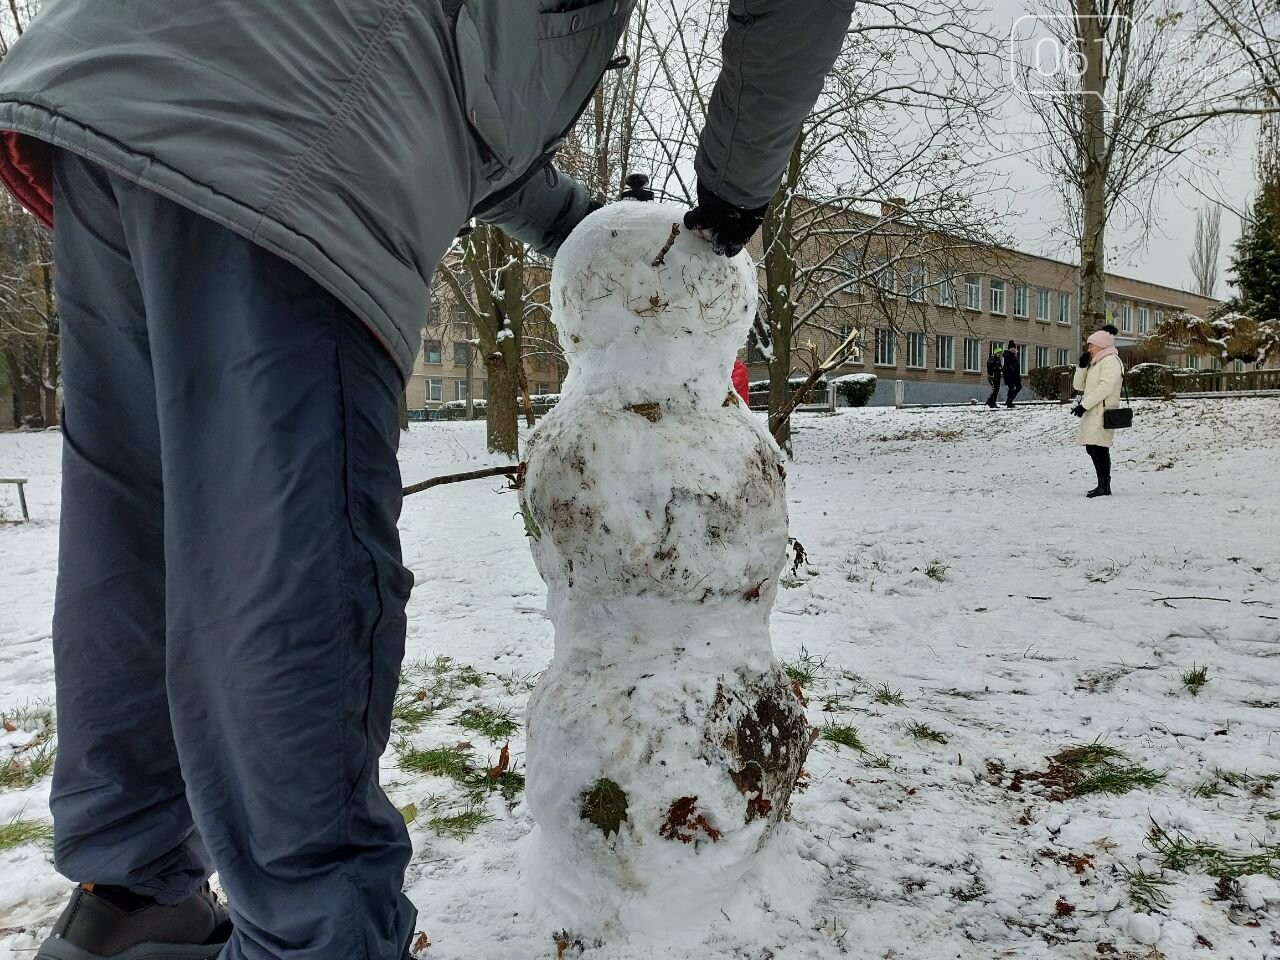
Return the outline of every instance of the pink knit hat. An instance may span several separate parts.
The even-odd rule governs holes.
[[[1098,330],[1093,333],[1087,338],[1087,342],[1103,349],[1114,347],[1115,343],[1115,339],[1113,335],[1104,330]]]

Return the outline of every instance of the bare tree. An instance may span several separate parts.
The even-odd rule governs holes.
[[[1280,112],[1280,0],[1197,0],[1190,6],[1196,17],[1194,53],[1202,66],[1207,62],[1215,65],[1220,83],[1198,111],[1197,119],[1210,120],[1232,115]]]
[[[484,364],[489,392],[485,407],[489,450],[517,458],[519,435],[518,422],[522,399],[527,422],[532,425],[533,416],[526,364],[560,369],[564,359],[549,318],[548,296],[549,266],[521,242],[494,225],[478,224],[462,238],[455,254],[444,259],[436,271],[447,287],[450,303],[458,306],[458,314],[448,313],[452,321],[461,320],[474,326],[475,338],[457,342],[467,342],[470,348],[468,370],[476,357]],[[474,401],[470,381],[468,388],[468,414]]]
[[[1189,265],[1196,284],[1196,293],[1205,297],[1214,297],[1218,281],[1221,244],[1221,227],[1222,207],[1208,203],[1197,210],[1193,248],[1189,258]]]
[[[762,228],[760,304],[751,344],[768,360],[771,414],[779,416],[791,398],[793,374],[844,361],[864,346],[866,321],[874,315],[893,328],[928,322],[923,287],[915,298],[895,279],[904,271],[916,277],[928,262],[931,276],[942,278],[947,251],[993,239],[989,215],[976,201],[986,182],[980,167],[971,163],[974,146],[984,138],[992,92],[982,66],[992,62],[999,43],[972,28],[979,11],[968,3],[933,0],[880,0],[865,3],[816,105],[799,134]],[[642,27],[658,69],[636,136],[637,148],[659,163],[658,193],[687,200],[692,197],[691,163],[720,64],[719,46],[727,4],[700,0],[650,0]],[[789,433],[783,416],[774,434],[785,444]]]
[[[1175,0],[1039,0],[1037,25],[1048,33],[1034,49],[1044,51],[1046,41],[1058,52],[1060,69],[1045,70],[1042,62],[1018,64],[1026,102],[1046,130],[1045,146],[1034,156],[1042,172],[1059,191],[1068,231],[1079,250],[1082,325],[1087,329],[1105,324],[1105,270],[1108,253],[1107,230],[1115,224],[1152,224],[1158,209],[1159,188],[1173,173],[1180,157],[1193,162],[1199,145],[1194,136],[1204,123],[1193,116],[1213,91],[1216,80],[1189,57],[1181,55],[1183,11]]]
[[[53,289],[52,243],[50,233],[5,193],[0,199],[0,347],[15,396],[15,417],[43,426],[57,424],[59,417],[57,394],[60,378],[59,346],[60,342],[59,317]]]
[[[58,423],[57,391],[60,379],[59,339],[59,318],[53,290],[52,242],[49,232],[22,209],[6,191],[0,190],[0,353],[13,394],[15,419],[43,425]],[[0,58],[7,53],[11,43],[21,35],[40,4],[11,0],[0,13]]]

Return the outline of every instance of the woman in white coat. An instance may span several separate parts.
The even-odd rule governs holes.
[[[1086,495],[1090,498],[1111,495],[1111,463],[1110,452],[1114,431],[1105,428],[1103,412],[1120,405],[1124,375],[1124,366],[1115,347],[1114,336],[1105,330],[1098,330],[1087,339],[1087,346],[1074,377],[1073,388],[1083,394],[1071,412],[1081,420],[1075,442],[1084,446],[1094,464],[1098,485]]]

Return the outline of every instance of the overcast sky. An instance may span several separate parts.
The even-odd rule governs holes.
[[[1019,128],[1026,134],[1042,130],[1035,117],[1017,97],[1011,94],[1004,106],[1005,122],[1010,129],[1008,152],[990,161],[1006,180],[1010,189],[1004,192],[1012,214],[1009,227],[1016,235],[1018,248],[1062,259],[1074,259],[1075,253],[1054,234],[1061,221],[1056,196],[1022,150],[1031,142],[1031,135],[1017,136]],[[1181,178],[1171,181],[1162,192],[1159,227],[1145,236],[1138,230],[1115,232],[1107,239],[1127,248],[1138,242],[1137,248],[1108,256],[1108,270],[1181,289],[1193,286],[1187,263],[1194,231],[1196,208],[1206,200]],[[1199,188],[1238,209],[1246,206],[1255,188],[1252,151],[1253,123],[1248,122],[1233,143],[1224,135],[1217,138],[1224,157],[1212,171],[1199,173]],[[1013,24],[1028,12],[1027,0],[987,0],[993,31],[1007,37]],[[1239,219],[1228,211],[1223,214],[1223,240],[1218,297],[1227,295],[1227,258],[1240,229]]]

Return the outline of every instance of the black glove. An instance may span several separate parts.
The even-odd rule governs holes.
[[[1078,363],[1079,368],[1086,368],[1090,366],[1091,360],[1091,356],[1090,351],[1086,350],[1081,353]]]
[[[698,205],[685,215],[684,222],[687,229],[709,233],[715,254],[731,257],[737,255],[762,224],[767,210],[767,204],[751,210],[733,206],[699,185],[697,189]]]
[[[1083,418],[1087,410],[1078,402],[1075,407],[1071,411],[1072,415],[1078,418]]]

